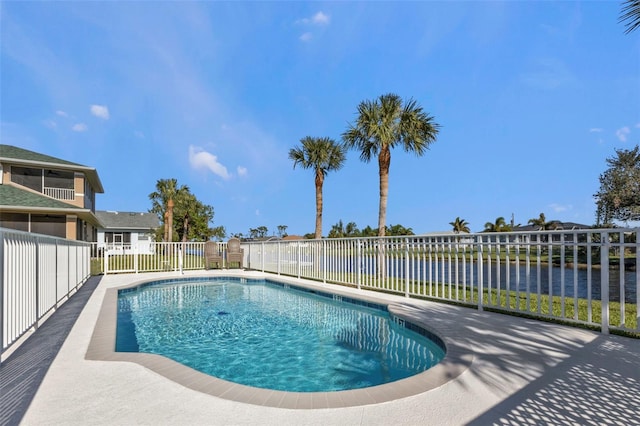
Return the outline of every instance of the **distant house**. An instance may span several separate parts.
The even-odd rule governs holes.
[[[150,213],[109,211],[96,211],[96,215],[100,222],[97,235],[98,248],[119,252],[127,253],[131,251],[131,247],[135,246],[138,253],[143,254],[148,254],[153,253],[154,232],[160,225],[157,215]]]
[[[574,230],[591,229],[593,226],[570,222],[552,221],[550,226],[546,231],[553,230]],[[515,226],[513,229],[514,232],[524,232],[539,231],[541,230],[539,226],[528,224],[530,225],[519,226]]]
[[[55,236],[75,240],[96,241],[99,222],[95,214],[95,194],[105,192],[95,168],[90,167],[9,145],[0,145],[0,227]]]

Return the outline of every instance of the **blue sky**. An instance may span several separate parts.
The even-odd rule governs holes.
[[[417,101],[442,127],[436,142],[422,158],[399,150],[392,151],[387,222],[413,228],[415,233],[450,230],[449,222],[460,216],[477,232],[499,216],[522,224],[544,212],[547,218],[589,224],[595,223],[594,193],[599,189],[598,178],[615,149],[632,149],[640,140],[640,31],[625,36],[618,1],[500,2],[5,2],[0,3],[1,49],[1,141],[96,168],[106,190],[96,198],[99,210],[147,211],[151,205],[148,197],[158,179],[175,178],[216,211],[213,226],[224,225],[228,233],[247,233],[250,228],[265,226],[274,234],[278,225],[286,225],[288,234],[306,234],[314,231],[315,207],[313,171],[293,167],[287,152],[305,136],[330,137],[339,141],[361,102],[391,92]],[[323,235],[338,221],[378,226],[378,162],[362,163],[357,152],[349,152],[344,168],[327,176],[324,187]]]

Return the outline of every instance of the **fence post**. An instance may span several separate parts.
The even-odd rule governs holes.
[[[409,254],[410,256],[409,247],[409,238],[405,236],[405,248],[404,252],[405,260],[405,297],[409,297],[410,275],[409,266],[410,268],[410,263]]]
[[[358,291],[359,290],[361,290],[362,271],[362,242],[360,238],[357,238],[357,250],[356,254],[357,260],[356,283]]]
[[[108,273],[108,246],[106,243],[105,246],[103,248],[103,267],[104,275],[106,276]]]
[[[277,274],[280,275],[281,273],[281,245],[280,241],[277,241],[277,259],[276,257],[277,266],[276,271],[277,269]]]
[[[322,244],[322,272],[323,276],[322,277],[322,282],[326,284],[327,261],[326,248],[327,240],[323,239],[321,240]],[[361,284],[358,281],[358,289],[360,289],[359,285]]]
[[[477,241],[477,251],[478,267],[477,265],[478,271],[477,275],[478,285],[478,310],[483,312],[483,240],[482,236],[478,236]]]
[[[135,246],[132,242],[132,250],[134,258],[134,269],[136,274],[140,273],[139,272],[139,262],[138,258],[139,248],[140,243],[136,241]]]
[[[297,276],[299,280],[301,277],[301,265],[302,261],[301,250],[301,246],[300,241],[297,241],[296,247],[297,253]]]
[[[601,232],[601,308],[601,332],[604,334],[609,334],[609,262],[610,244],[608,232]]]

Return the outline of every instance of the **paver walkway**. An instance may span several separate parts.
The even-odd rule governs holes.
[[[76,293],[57,310],[51,316],[29,339],[12,353],[9,358],[0,365],[0,425],[15,425],[19,423],[27,409],[54,359],[87,302],[100,281],[101,277],[91,277]]]

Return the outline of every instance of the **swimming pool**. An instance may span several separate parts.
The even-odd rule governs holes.
[[[330,293],[307,290],[272,280],[218,277],[187,280],[162,280],[119,291],[118,299],[118,320],[116,346],[117,352],[141,352],[162,355],[209,375],[248,386],[291,392],[325,392],[364,388],[393,382],[424,372],[441,361],[445,354],[444,344],[441,339],[424,329],[393,317],[384,305],[334,295]]]
[[[463,351],[450,335],[441,332],[431,323],[430,318],[438,313],[437,305],[415,300],[290,277],[251,271],[210,271],[206,273],[193,272],[182,275],[164,273],[123,276],[112,284],[110,283],[95,295],[101,299],[101,308],[95,315],[93,331],[85,355],[86,360],[123,363],[121,368],[131,369],[132,364],[174,383],[179,388],[184,388],[226,400],[276,408],[297,409],[312,409],[350,407],[381,403],[417,395],[429,391],[455,379],[471,366],[474,358],[472,354]],[[431,332],[442,340],[446,348],[446,354],[442,361],[424,372],[387,384],[357,389],[326,392],[289,392],[248,386],[222,379],[203,373],[164,356],[138,352],[115,352],[118,306],[118,292],[161,281],[168,282],[187,277],[190,281],[195,279],[203,281],[221,276],[238,278],[275,280],[281,287],[288,285],[303,288],[323,296],[341,298],[345,301],[383,306],[400,322],[405,321],[404,327]]]

